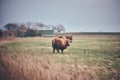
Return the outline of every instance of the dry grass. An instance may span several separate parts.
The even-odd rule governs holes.
[[[6,43],[15,42],[17,42],[18,39],[13,37],[0,37],[0,46]]]
[[[23,54],[18,55],[14,54],[0,54],[0,80],[99,80],[96,74],[95,73],[94,69],[91,68],[85,65],[84,66],[84,67],[81,66],[77,64],[77,61],[73,66],[65,65],[58,63],[56,64],[48,59],[45,58],[37,55],[37,56],[35,55],[33,56],[26,54],[27,55]]]

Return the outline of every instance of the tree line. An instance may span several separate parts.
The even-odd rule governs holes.
[[[28,22],[26,23],[9,23],[4,26],[5,29],[13,31],[17,31],[18,33],[18,37],[24,37],[31,36],[29,37],[38,36],[42,36],[42,34],[38,31],[41,30],[52,30],[56,33],[66,32],[65,31],[65,27],[61,24],[55,25],[57,26],[53,25],[46,25],[40,22]]]

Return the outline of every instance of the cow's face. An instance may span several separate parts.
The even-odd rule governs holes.
[[[70,40],[68,38],[66,41],[66,46],[70,46]]]
[[[66,39],[69,39],[72,44],[72,36],[66,36]]]

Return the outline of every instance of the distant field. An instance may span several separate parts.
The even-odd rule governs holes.
[[[2,79],[11,80],[18,80],[16,79],[23,80],[120,80],[120,35],[74,35],[73,37],[73,41],[69,47],[65,50],[63,54],[61,53],[52,53],[51,40],[55,37],[36,37],[20,38],[16,38],[12,39],[12,38],[5,39],[1,39],[0,42],[0,80]]]

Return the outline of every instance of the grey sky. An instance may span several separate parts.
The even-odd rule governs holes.
[[[120,32],[120,0],[0,0],[0,27],[1,27],[10,22],[41,22],[45,24],[49,24],[53,25],[62,24],[65,26],[66,30],[66,32],[72,32],[89,31],[100,32],[98,31],[116,32]]]

